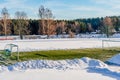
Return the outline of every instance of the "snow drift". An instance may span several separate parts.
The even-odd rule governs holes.
[[[108,60],[106,61],[112,64],[115,64],[120,66],[120,53],[114,56]]]
[[[80,59],[66,60],[55,60],[57,61],[49,60],[33,60],[29,61],[19,62],[13,65],[7,66],[0,66],[0,72],[3,72],[0,74],[0,78],[3,80],[7,80],[25,80],[28,79],[30,76],[31,75],[32,77],[28,80],[31,80],[34,78],[34,79],[38,80],[42,78],[44,80],[50,80],[48,79],[57,80],[58,78],[58,77],[63,80],[73,80],[73,79],[77,80],[81,79],[90,80],[88,79],[96,80],[115,80],[115,79],[119,80],[120,78],[120,73],[115,71],[111,71],[113,70],[109,69],[109,65],[108,65],[103,62],[99,60],[93,59],[86,57],[84,57]],[[57,76],[61,74],[63,76],[59,77],[61,76]],[[95,79],[94,76],[98,77]],[[33,75],[35,76],[33,77],[32,75]],[[6,76],[7,73],[7,78]],[[50,76],[48,77],[45,76]],[[52,78],[48,78],[50,77],[51,77]],[[87,74],[87,78],[86,76]],[[69,76],[70,75],[72,76]],[[19,79],[18,78],[19,76]]]
[[[33,60],[29,61],[19,62],[13,65],[7,66],[2,66],[0,67],[0,71],[15,71],[18,70],[16,71],[20,70],[35,69],[55,69],[59,70],[74,69],[81,69],[91,67],[107,67],[107,65],[101,61],[99,60],[93,59],[86,57],[80,59],[66,60],[59,60],[55,61],[51,60]]]

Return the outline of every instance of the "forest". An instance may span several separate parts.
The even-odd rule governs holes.
[[[38,9],[39,19],[29,19],[27,15],[28,14],[23,11],[19,11],[15,12],[15,18],[11,19],[10,20],[10,15],[7,9],[8,8],[3,8],[1,13],[0,26],[0,34],[1,36],[14,35],[20,35],[21,39],[23,35],[48,35],[48,38],[51,35],[70,34],[71,36],[74,35],[75,35],[83,33],[87,33],[96,32],[96,34],[106,34],[107,36],[108,37],[113,34],[115,33],[119,33],[120,29],[120,16],[108,16],[104,17],[90,18],[83,19],[66,20],[59,20],[55,19],[53,13],[52,14],[52,10],[49,9],[44,7],[45,6],[40,6],[39,11]]]

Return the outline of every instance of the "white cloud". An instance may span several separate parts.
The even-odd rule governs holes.
[[[94,17],[114,15],[119,15],[120,11],[119,12],[120,6],[120,0],[89,0],[92,1],[93,5],[89,5],[85,4],[84,5],[78,4],[74,4],[74,2],[71,6],[68,2],[68,4],[61,0],[46,0],[41,2],[40,0],[39,3],[35,5],[29,5],[29,2],[32,0],[4,0],[4,1],[0,3],[0,9],[4,8],[2,7],[7,7],[9,11],[13,12],[12,13],[11,15],[12,17],[17,10],[24,11],[28,13],[28,17],[33,18],[38,18],[37,13],[38,15],[38,7],[39,9],[40,5],[44,5],[46,7],[51,9],[54,15],[57,19],[70,19],[88,17],[86,18],[90,17]]]
[[[98,4],[103,4],[103,6],[109,6],[109,8],[116,9],[118,9],[119,8],[120,10],[120,0],[90,0]]]
[[[0,3],[0,10],[4,7],[6,7],[9,11],[12,19],[13,17],[14,19],[14,13],[17,11],[24,11],[29,14],[27,15],[32,18],[34,14],[35,15],[36,15],[35,8],[34,6],[34,8],[26,4],[27,1],[30,1],[28,0],[4,0],[4,1]],[[12,14],[11,15],[11,13],[12,13]],[[33,14],[30,14],[31,13]]]
[[[70,6],[72,10],[77,11],[103,11],[103,9],[90,6],[80,6],[72,5],[74,6]]]
[[[25,0],[4,0],[4,2],[0,4],[0,8],[6,7],[11,8],[15,8],[19,6],[20,8],[20,4],[22,6],[24,4]]]

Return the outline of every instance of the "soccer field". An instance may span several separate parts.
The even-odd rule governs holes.
[[[0,41],[0,50],[3,50],[6,44],[15,44],[19,46],[19,51],[29,51],[44,50],[52,50],[67,49],[74,49],[89,48],[102,48],[102,40],[110,40],[106,38],[101,39],[103,38],[98,39],[100,38],[85,38],[71,39],[67,38],[65,39],[46,39],[30,40],[12,40],[4,41]],[[104,42],[104,46],[109,47],[120,47],[120,42]],[[116,38],[112,38],[112,40],[119,40]]]
[[[54,60],[56,61],[50,60],[31,60],[14,64],[9,66],[0,66],[0,79],[3,80],[42,80],[119,80],[120,78],[120,67],[118,66],[114,66],[108,65],[103,62],[99,60],[92,59],[90,58],[84,57],[84,58],[69,60]],[[49,39],[31,40],[16,40],[4,41],[0,41],[0,50],[3,50],[5,45],[8,44],[15,44],[19,46],[19,50],[23,52],[25,51],[48,50],[54,50],[65,49],[63,50],[70,49],[75,49],[94,48],[102,48],[102,40],[104,39],[97,39],[99,38],[93,39],[87,38],[83,38],[81,39]],[[117,44],[112,43],[112,47],[119,47],[120,45],[119,41]],[[119,64],[119,56],[113,60],[111,58],[111,61],[118,61]],[[12,50],[15,51],[15,49]],[[116,40],[118,39],[113,39]],[[104,40],[106,40],[105,38]]]

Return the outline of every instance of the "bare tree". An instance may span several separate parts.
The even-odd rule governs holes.
[[[66,25],[65,21],[61,21],[60,24],[62,31],[62,36],[63,36],[66,34],[65,29],[66,31],[66,26],[64,25]]]
[[[50,34],[55,33],[55,23],[53,15],[51,10],[47,8],[43,7],[45,6],[40,6],[39,11],[39,16],[41,20],[40,19],[41,25],[40,24],[39,26],[39,31],[37,32],[41,33],[40,32],[45,35],[47,35],[48,39],[50,35]],[[40,27],[41,26],[41,29]]]
[[[75,21],[74,23],[75,29],[75,33],[78,34],[80,33],[80,26],[79,22]]]
[[[59,34],[62,34],[62,37],[64,37],[66,27],[64,26],[66,25],[65,21],[64,21],[57,22],[57,23],[56,27],[57,25],[56,32],[57,37]]]
[[[114,30],[113,24],[111,18],[107,17],[105,17],[103,21],[104,27],[103,25],[104,29],[103,32],[104,30],[104,32],[107,36],[108,37],[113,34],[113,30]]]
[[[1,18],[0,24],[3,28],[2,27],[5,37],[6,35],[6,40],[7,38],[7,34],[10,34],[11,30],[10,32],[10,22],[11,22],[9,18],[9,14],[7,8],[3,8],[1,14],[2,17]]]
[[[88,29],[88,31],[89,33],[93,31],[93,29],[91,23],[87,23]]]
[[[71,31],[71,29],[69,29],[69,38],[74,38],[75,36],[74,32]]]
[[[28,26],[27,15],[24,11],[20,12],[21,11],[17,11],[15,14],[15,18],[17,19],[17,24],[15,24],[15,28],[17,28],[14,30],[17,30],[16,33],[17,31],[20,37],[20,39],[23,39],[23,35],[28,34],[29,34]]]
[[[42,34],[45,34],[45,19],[46,17],[45,17],[46,12],[45,12],[45,9],[44,6],[40,6],[40,8],[39,8],[39,14],[38,14],[41,20],[40,21],[41,21],[41,24],[39,25],[39,29],[38,32],[40,33],[41,32]],[[42,27],[40,28],[40,26]],[[42,30],[41,30],[42,29]]]

